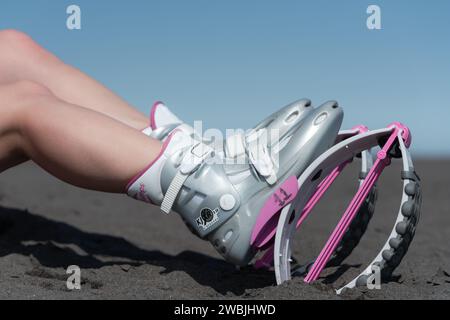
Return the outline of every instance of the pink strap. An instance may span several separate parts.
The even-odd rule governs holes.
[[[307,218],[315,206],[320,200],[323,196],[329,187],[333,184],[336,179],[344,169],[351,161],[351,159],[336,168],[318,185],[317,189],[314,194],[308,202],[304,209],[298,222],[296,228],[299,229],[300,227]],[[265,253],[255,264],[254,266],[256,269],[267,268],[271,267],[273,263],[274,253],[274,246],[272,245]]]
[[[388,154],[398,136],[399,129],[396,126],[388,140],[378,154],[374,165],[355,196],[335,229],[310,270],[304,281],[310,283],[317,279],[332,255],[352,221],[354,219],[362,204],[367,197],[370,191],[380,176],[385,167],[390,164],[390,158]]]

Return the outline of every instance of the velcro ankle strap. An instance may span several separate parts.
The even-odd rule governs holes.
[[[191,174],[198,170],[205,160],[213,156],[214,154],[214,149],[199,141],[187,150],[180,165],[179,170],[171,182],[169,187],[164,197],[163,201],[161,205],[161,210],[167,214],[170,212],[175,202],[178,195],[182,189],[186,181]]]

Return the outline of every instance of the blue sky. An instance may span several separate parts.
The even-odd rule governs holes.
[[[103,83],[138,108],[146,112],[154,100],[165,100],[185,121],[203,120],[206,127],[231,128],[248,128],[278,108],[298,98],[309,97],[316,105],[330,99],[337,99],[345,110],[345,128],[362,123],[376,129],[398,119],[411,127],[414,136],[413,149],[419,155],[449,155],[450,119],[450,0],[418,1],[395,0],[387,1],[371,0],[316,1],[208,0],[150,0],[107,1],[103,0],[2,0],[0,4],[0,29],[13,28],[26,32],[65,61],[79,68]],[[71,4],[80,5],[82,12],[82,31],[69,31],[66,27],[66,7]],[[382,30],[371,31],[366,28],[366,9],[371,4],[380,5],[382,12]]]

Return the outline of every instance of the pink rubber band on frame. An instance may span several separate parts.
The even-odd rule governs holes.
[[[391,163],[388,154],[398,136],[399,131],[403,129],[404,126],[399,127],[396,123],[392,125],[393,131],[388,140],[383,147],[378,153],[376,162],[368,174],[362,185],[351,202],[332,234],[308,273],[304,280],[307,284],[317,280],[330,258],[332,254],[335,250],[352,221],[355,217],[364,200],[380,176],[385,167]],[[410,140],[408,132],[409,131],[403,130],[403,135],[402,137]]]

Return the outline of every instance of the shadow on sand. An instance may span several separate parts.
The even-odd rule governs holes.
[[[230,292],[236,295],[243,295],[247,289],[261,288],[275,285],[274,275],[272,271],[256,270],[250,267],[239,270],[224,261],[194,251],[186,251],[176,255],[169,255],[160,251],[143,249],[124,239],[119,237],[83,231],[66,223],[53,220],[26,211],[2,207],[0,205],[0,258],[13,253],[34,257],[42,267],[53,268],[66,268],[70,265],[77,265],[81,268],[90,269],[95,269],[107,266],[118,265],[140,266],[146,264],[163,267],[161,274],[168,274],[175,271],[183,271],[193,278],[199,284],[210,287],[220,294],[226,294]],[[323,279],[325,284],[333,284],[343,274],[350,269],[359,267],[359,265],[349,265],[343,264],[334,272]],[[394,282],[399,279],[389,279]]]
[[[68,224],[50,219],[22,210],[0,207],[0,257],[14,253],[26,256],[33,256],[41,266],[49,268],[66,268],[70,265],[77,265],[81,268],[94,269],[114,265],[125,265],[138,266],[146,264],[163,267],[162,275],[177,271],[185,272],[201,285],[209,286],[219,293],[224,294],[231,292],[236,295],[243,295],[246,289],[260,288],[270,286],[275,284],[273,272],[263,271],[256,271],[251,268],[238,271],[231,265],[222,260],[191,251],[186,251],[176,255],[169,255],[159,251],[145,250],[122,238],[108,235],[86,232]]]

